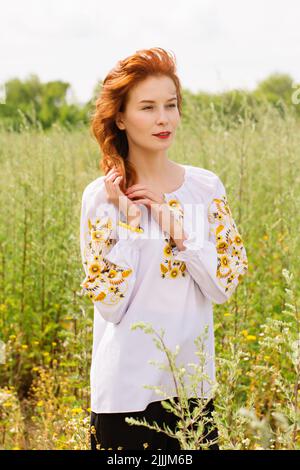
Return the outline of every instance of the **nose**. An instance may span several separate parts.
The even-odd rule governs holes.
[[[168,122],[168,120],[167,113],[165,109],[162,109],[158,111],[157,122],[157,124],[161,123],[166,124],[164,123]]]

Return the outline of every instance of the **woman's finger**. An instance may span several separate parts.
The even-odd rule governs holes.
[[[117,186],[114,183],[114,181],[122,175],[116,176],[118,175],[113,173],[109,179],[108,179],[106,183],[107,184],[108,192],[109,190],[112,194],[116,192],[116,190]],[[117,189],[120,191],[120,188]]]
[[[119,186],[120,183],[123,177],[122,175],[120,176],[119,176],[114,180],[113,185],[115,186]]]
[[[113,169],[110,169],[108,173],[105,175],[105,179],[109,179],[114,173],[118,173],[118,172],[115,168],[111,168]]]
[[[115,179],[115,177],[120,175],[120,173],[118,172],[113,172],[107,179],[106,181],[111,181]]]
[[[146,196],[154,202],[162,203],[164,199],[162,195],[154,192],[151,189],[147,188],[140,188],[133,189],[133,187],[132,187],[123,193],[128,197],[134,197],[143,195]]]
[[[120,176],[117,176],[116,172],[113,172],[108,178],[105,182],[106,189],[110,196],[113,198],[116,192],[116,187],[113,182],[116,178]],[[119,190],[120,192],[120,189]]]
[[[159,203],[159,200],[155,197],[153,197],[152,193],[151,193],[147,191],[136,191],[126,196],[131,200],[134,201],[134,198],[138,197],[142,198],[146,198],[153,203]]]
[[[142,190],[136,190],[131,192],[128,194],[129,193],[125,194],[129,197],[130,197],[147,196],[148,198],[148,191]]]
[[[107,173],[105,176],[107,176],[111,175],[111,174],[114,170],[114,168],[111,168]]]
[[[137,184],[133,185],[128,188],[127,187],[126,194],[130,194],[132,192],[136,190],[145,190],[147,189],[145,185],[140,184]]]

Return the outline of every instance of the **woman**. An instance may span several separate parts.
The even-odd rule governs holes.
[[[212,302],[220,304],[226,302],[233,293],[247,269],[246,251],[227,202],[225,188],[219,177],[211,171],[191,165],[182,165],[169,160],[167,152],[173,142],[182,112],[182,100],[180,83],[176,73],[175,61],[171,54],[160,48],[139,51],[118,63],[105,79],[92,120],[92,130],[103,153],[101,165],[104,174],[88,184],[83,193],[81,214],[80,237],[82,260],[86,276],[81,285],[94,304],[94,321],[91,375],[91,448],[120,449],[179,449],[178,440],[142,426],[130,425],[125,422],[125,416],[144,418],[149,422],[165,423],[175,430],[176,424],[175,415],[165,410],[153,388],[157,386],[165,392],[164,399],[178,397],[171,372],[158,367],[150,361],[167,362],[164,353],[157,348],[151,336],[140,329],[131,329],[132,324],[139,321],[150,323],[157,332],[163,329],[165,346],[174,351],[179,344],[178,365],[183,364],[191,374],[188,363],[197,363],[195,339],[208,327],[208,335],[205,350],[208,357],[205,372],[210,379],[201,381],[197,394],[189,389],[189,380],[185,378],[191,411],[194,397],[207,399],[206,411],[211,415],[214,408],[210,385],[215,382],[213,320]],[[217,439],[218,435],[216,427],[208,427],[204,436]],[[219,449],[216,441],[210,448]]]

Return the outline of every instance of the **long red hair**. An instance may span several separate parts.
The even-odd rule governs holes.
[[[138,180],[135,168],[128,160],[128,143],[125,131],[119,129],[115,122],[118,111],[123,112],[125,108],[129,91],[138,83],[150,76],[169,76],[174,82],[176,89],[178,110],[180,115],[182,114],[182,103],[181,86],[180,81],[176,73],[176,59],[174,54],[158,47],[157,48],[145,49],[139,50],[134,54],[122,60],[118,61],[116,66],[109,72],[104,80],[98,96],[95,103],[95,109],[91,115],[91,131],[99,144],[102,154],[102,159],[100,159],[99,167],[103,172],[105,176],[111,168],[115,166],[123,176],[120,186],[120,190],[124,191]]]

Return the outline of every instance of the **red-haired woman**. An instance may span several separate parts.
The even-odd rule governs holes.
[[[218,449],[218,431],[213,422],[213,385],[215,381],[213,316],[212,302],[219,304],[226,302],[247,270],[246,251],[227,202],[225,189],[219,177],[211,171],[191,165],[175,163],[168,158],[168,150],[175,139],[175,134],[182,112],[181,88],[173,55],[159,47],[139,51],[118,63],[105,79],[91,121],[91,129],[102,151],[101,169],[105,173],[87,185],[83,193],[80,229],[80,240],[82,260],[86,276],[81,285],[94,304],[94,320],[91,374],[91,449],[180,449],[178,439],[145,427],[125,423],[125,417],[145,418],[151,425],[155,420],[161,428],[165,422],[174,432],[178,419],[175,414],[166,411],[160,401],[172,398],[178,402],[178,385],[169,369],[157,366],[157,362],[167,364],[165,352],[159,349],[151,336],[140,328],[130,328],[134,322],[150,323],[156,332],[164,330],[164,345],[174,352],[180,346],[175,365],[186,368],[184,380],[191,411],[196,403],[193,398],[203,399],[204,410],[211,418],[202,437],[204,442],[211,442],[210,449]],[[197,363],[196,351],[198,347],[194,341],[205,329],[208,334],[204,343],[207,360],[203,371],[210,380],[202,379],[197,388],[191,386],[188,375],[194,372],[191,363]],[[159,397],[155,390],[156,386],[165,394]]]

